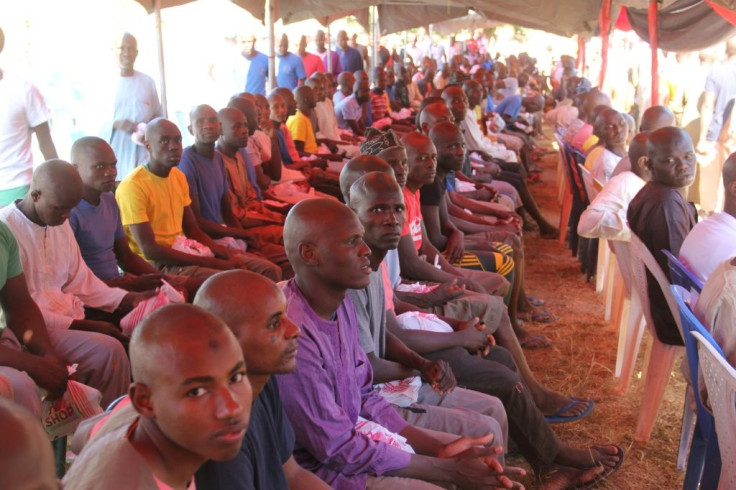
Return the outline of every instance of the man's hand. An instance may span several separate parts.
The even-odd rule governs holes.
[[[450,263],[454,263],[458,262],[462,259],[464,252],[464,233],[456,228],[448,238],[445,248],[445,252]]]
[[[465,287],[469,290],[480,293],[488,293],[479,283],[468,278],[462,277],[458,277],[457,280],[460,285]]]
[[[55,354],[48,354],[44,356],[36,356],[32,370],[29,374],[36,384],[48,391],[47,399],[51,402],[62,397],[67,388],[68,373],[65,361]]]
[[[703,155],[707,154],[712,151],[713,147],[713,143],[706,141],[708,140],[699,140],[696,147],[696,152],[699,154]]]
[[[113,128],[122,131],[126,132],[131,134],[136,131],[137,125],[134,121],[131,121],[127,119],[123,119],[119,120],[115,120],[113,124]]]
[[[465,286],[458,285],[456,279],[439,284],[436,288],[425,295],[434,306],[442,305],[463,295],[466,290]]]
[[[467,349],[472,354],[487,355],[493,345],[495,345],[495,340],[491,332],[483,322],[479,322],[478,316],[472,319],[463,322],[459,325],[457,330],[463,333],[464,343],[463,347]]]
[[[113,282],[110,285],[130,291],[140,291],[138,292],[153,290],[162,285],[161,281],[164,277],[164,274],[160,273],[153,273],[137,276],[130,274],[126,274]]]
[[[509,467],[503,468],[496,458],[503,450],[500,446],[480,447],[489,445],[493,440],[493,435],[489,434],[483,437],[475,438],[462,437],[446,445],[443,449],[444,453],[441,457],[454,459],[451,470],[453,474],[450,480],[464,488],[524,488],[520,484],[511,480],[510,476],[524,475],[525,471],[521,468]]]
[[[126,294],[123,298],[120,303],[119,308],[129,310],[134,308],[142,301],[149,298],[154,296],[156,293],[155,289],[141,292],[130,292]]]
[[[456,379],[448,363],[440,360],[441,361],[427,361],[420,370],[422,379],[429,383],[434,391],[442,395],[449,393],[455,388],[457,384]]]

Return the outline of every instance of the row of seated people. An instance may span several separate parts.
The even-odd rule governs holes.
[[[193,301],[211,314],[189,306],[168,307],[151,315],[135,332],[129,348],[133,375],[129,405],[119,405],[108,419],[89,427],[95,433],[65,478],[66,488],[88,488],[120,481],[123,476],[136,488],[156,488],[161,482],[173,488],[186,488],[194,477],[198,488],[279,488],[288,481],[290,487],[321,488],[319,480],[295,464],[295,460],[336,488],[417,488],[418,482],[395,480],[396,476],[457,483],[465,488],[480,484],[511,486],[509,478],[519,470],[502,467],[502,448],[506,429],[536,470],[547,467],[548,484],[566,487],[607,474],[621,463],[622,451],[613,445],[578,450],[557,441],[523,382],[514,372],[513,357],[488,343],[492,328],[478,328],[476,318],[455,333],[428,335],[446,343],[453,336],[459,350],[466,332],[474,332],[477,350],[488,350],[483,358],[455,353],[457,366],[465,366],[467,381],[484,377],[488,385],[499,375],[506,380],[496,388],[508,406],[508,422],[497,400],[457,388],[447,364],[430,355],[422,357],[390,334],[395,318],[385,302],[393,293],[380,268],[387,252],[397,247],[404,218],[404,196],[390,166],[378,157],[360,157],[342,171],[351,209],[330,200],[310,200],[296,205],[285,222],[285,246],[297,276],[279,289],[264,277],[244,272],[223,272],[206,281]],[[429,381],[424,395],[446,407],[434,410],[429,399],[404,409],[391,407],[373,388],[372,366],[385,377],[420,374]],[[359,414],[404,437],[417,454],[368,438],[355,429]],[[446,429],[461,423],[454,436],[423,429]],[[403,365],[377,364],[383,344],[386,358]],[[490,443],[489,429],[495,436],[494,447],[477,448]],[[471,407],[488,415],[473,418]],[[84,445],[87,432],[76,435]],[[249,379],[256,401],[252,406]],[[236,333],[228,334],[222,320]]]
[[[93,138],[83,138],[75,146],[71,160],[76,169],[60,161],[50,162],[38,167],[28,197],[2,210],[17,222],[29,222],[13,230],[21,245],[32,231],[43,240],[36,249],[21,246],[19,254],[29,278],[33,279],[38,263],[54,264],[55,269],[66,278],[44,276],[31,286],[32,296],[41,307],[41,313],[54,312],[60,303],[47,300],[56,294],[69,304],[63,314],[70,320],[61,327],[73,326],[69,332],[81,327],[96,330],[126,342],[110,323],[91,320],[88,315],[104,315],[100,312],[80,311],[82,304],[93,308],[115,310],[123,301],[103,303],[79,290],[68,278],[85,275],[97,295],[117,295],[125,299],[123,306],[129,308],[147,294],[130,293],[101,284],[82,264],[79,251],[72,246],[73,239],[64,223],[74,207],[76,218],[83,217],[77,204],[83,198],[93,208],[99,209],[103,202],[111,209],[119,201],[121,221],[106,220],[112,227],[106,237],[114,237],[114,244],[107,247],[107,263],[118,261],[122,267],[125,255],[133,256],[128,247],[128,241],[161,270],[178,274],[187,272],[196,276],[207,276],[219,269],[231,268],[250,259],[240,252],[234,253],[211,240],[193,209],[199,207],[199,215],[203,214],[205,194],[197,195],[199,202],[195,204],[195,195],[188,183],[189,177],[174,169],[183,158],[181,154],[181,135],[175,125],[163,119],[149,125],[146,144],[150,155],[149,162],[122,181],[114,198],[109,192],[114,184],[114,155],[104,141]],[[544,413],[564,419],[573,419],[592,410],[592,402],[575,400],[547,391],[536,382],[529,370],[500,298],[489,296],[488,292],[504,293],[508,286],[488,272],[461,273],[447,263],[430,245],[423,227],[423,220],[414,215],[404,234],[402,248],[413,252],[409,259],[398,257],[409,271],[405,276],[416,279],[434,279],[444,283],[429,300],[446,312],[453,309],[467,324],[454,323],[455,328],[464,327],[455,338],[455,347],[461,350],[469,345],[469,337],[476,340],[472,350],[484,350],[493,328],[500,344],[508,346],[529,390],[524,403],[536,405],[538,419]],[[404,174],[408,188],[411,174],[421,173],[422,166],[429,168],[421,178],[412,180],[414,199],[419,186],[429,182],[429,176],[445,178],[434,166],[435,154],[443,153],[443,165],[450,167],[465,161],[464,141],[459,131],[450,122],[436,121],[438,128],[429,128],[431,141],[418,133],[410,133],[404,140],[407,149],[402,149],[391,134],[377,134],[371,141],[378,144],[366,145],[366,151],[372,149],[380,155],[399,154],[394,163],[397,182]],[[213,110],[200,107],[192,112],[192,125],[196,141],[195,146],[189,150],[196,151],[198,145],[212,149],[216,143],[211,141],[215,135],[222,160],[230,153],[237,162],[238,150],[247,141],[247,120],[241,111],[227,109],[219,112],[221,131],[205,131],[207,119],[211,125]],[[536,463],[541,458],[576,468],[558,474],[567,479],[592,478],[600,469],[590,472],[579,470],[599,460],[610,470],[620,461],[620,451],[615,448],[597,448],[592,462],[587,451],[579,451],[557,443],[552,432],[547,429],[548,445],[536,443],[528,446],[532,454],[529,458]],[[184,257],[170,247],[170,229],[154,226],[157,209],[164,212],[165,225],[178,224],[177,236],[183,232],[206,245],[221,257]],[[500,383],[483,382],[482,391],[501,390],[511,403],[521,381],[507,355],[505,372],[501,361],[499,368],[514,380],[505,379]],[[415,358],[407,364],[409,369],[424,366],[425,378],[435,379],[435,388],[441,392],[447,391],[453,384],[446,374],[447,368],[442,362],[418,364]],[[417,265],[417,245],[421,251],[430,251],[429,260],[437,260],[443,270]],[[154,273],[148,262],[133,259],[136,275]],[[123,378],[127,377],[126,363],[115,359],[113,365]],[[27,343],[28,336],[18,323],[12,322],[9,331],[19,328],[18,337]],[[47,344],[34,352],[47,353],[53,360],[55,350]],[[185,287],[198,287],[189,280],[173,278]],[[220,180],[210,168],[202,179]],[[71,261],[76,260],[81,272],[65,267]],[[515,424],[522,432],[529,429],[529,421]],[[65,354],[56,356],[57,366],[64,360],[70,361]],[[452,283],[448,279],[475,290],[474,294]],[[484,323],[474,331],[475,317],[482,319]],[[197,192],[207,193],[206,186],[199,182]],[[122,389],[110,390],[112,398],[126,390]],[[424,235],[421,244],[416,239],[417,229]],[[38,383],[44,387],[49,382],[40,375]],[[530,410],[511,410],[514,417]],[[141,190],[152,184],[159,186],[148,192]],[[469,385],[478,376],[472,375],[463,384]],[[155,284],[156,276],[148,276],[149,285]],[[118,255],[118,248],[128,248],[128,252]],[[37,327],[44,324],[37,318],[32,323]],[[66,379],[57,373],[57,385]],[[440,205],[427,208],[436,214]],[[437,380],[446,378],[445,385],[441,386]],[[294,266],[293,253],[288,262]],[[39,249],[43,257],[34,256]],[[145,215],[146,221],[140,221],[142,215],[153,212]],[[553,446],[552,451],[545,451],[549,445]],[[34,386],[33,395],[39,398]],[[160,236],[156,236],[156,231],[163,231]],[[335,264],[323,264],[331,268]],[[385,311],[379,305],[377,311]],[[422,278],[422,273],[431,275]],[[137,287],[145,289],[145,284]],[[100,384],[89,381],[94,386]]]
[[[572,106],[559,105],[556,113],[551,112],[546,115],[557,124],[566,142],[586,153],[586,166],[604,186],[580,217],[577,231],[582,237],[629,241],[633,232],[643,241],[669,278],[668,260],[661,250],[666,250],[679,257],[695,276],[707,284],[695,309],[697,315],[723,348],[732,364],[736,366],[736,349],[731,331],[736,315],[733,308],[734,259],[736,251],[736,153],[729,156],[722,170],[725,199],[724,208],[699,222],[695,206],[687,200],[688,190],[695,178],[697,159],[692,140],[683,129],[675,127],[675,115],[665,106],[654,106],[644,111],[638,132],[627,130],[624,115],[610,108],[610,98],[596,90],[577,92]],[[665,299],[653,277],[648,276],[648,290],[654,324],[659,340],[667,344],[682,345],[683,340]],[[580,117],[569,118],[571,106]]]

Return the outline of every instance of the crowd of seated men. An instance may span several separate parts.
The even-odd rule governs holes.
[[[0,393],[16,403],[0,401],[0,426],[18,433],[2,450],[15,458],[1,458],[0,487],[31,478],[48,479],[49,457],[37,425],[42,399],[57,400],[66,390],[68,364],[78,364],[76,379],[102,392],[102,408],[126,394],[113,408],[80,424],[71,444],[78,455],[64,478],[65,488],[116,488],[123,480],[131,488],[380,488],[513,487],[524,470],[504,464],[511,443],[526,460],[544,488],[577,488],[593,485],[618,470],[625,456],[620,446],[606,443],[578,448],[559,439],[549,424],[579,420],[594,411],[593,399],[554,392],[540,383],[526,361],[525,349],[549,348],[550,340],[527,332],[524,321],[553,322],[559,319],[527,292],[523,229],[554,237],[556,230],[542,216],[529,189],[539,173],[537,145],[545,98],[536,90],[532,66],[470,66],[455,56],[437,84],[432,59],[424,58],[416,75],[412,64],[393,60],[370,71],[342,72],[336,79],[316,71],[293,89],[278,87],[267,94],[237,93],[223,109],[193,102],[186,129],[165,118],[155,118],[145,126],[146,162],[119,176],[115,151],[106,140],[91,135],[75,140],[68,160],[52,158],[35,168],[26,195],[0,209],[0,300],[6,324],[0,342]],[[637,135],[605,95],[571,76],[563,81],[578,113],[574,118],[560,109],[555,120],[564,139],[587,153],[591,171],[607,184],[580,220],[581,235],[625,240],[634,231],[651,249],[680,253],[709,281],[703,297],[718,306],[701,311],[706,322],[714,322],[725,345],[734,344],[722,315],[733,315],[733,301],[718,294],[733,287],[734,252],[719,238],[724,228],[733,233],[736,208],[736,158],[725,164],[726,210],[695,226],[696,214],[682,192],[692,181],[693,143],[660,106],[646,112]],[[154,295],[164,281],[181,291],[188,303],[164,306],[147,316],[128,338],[120,328],[121,317]],[[666,308],[650,289],[658,336],[667,343],[683,343]],[[43,471],[28,471],[28,455],[38,447]],[[705,265],[701,247],[724,251]],[[190,131],[195,143],[183,149],[181,131]],[[689,230],[714,242],[686,240]]]

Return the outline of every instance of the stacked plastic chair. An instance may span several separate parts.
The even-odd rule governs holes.
[[[648,367],[646,373],[644,389],[640,414],[634,437],[636,441],[645,442],[649,439],[672,367],[676,358],[683,354],[683,347],[663,344],[657,337],[651,317],[650,304],[648,296],[646,269],[656,279],[669,306],[682,336],[682,331],[677,304],[671,292],[669,281],[659,265],[646,247],[636,235],[631,233],[631,245],[635,257],[639,260],[631,260],[632,277],[637,288],[647,326],[652,336],[652,348]],[[638,336],[634,352],[629,354],[627,371],[622,371],[622,382],[624,376],[628,376],[627,385],[630,380],[639,346],[642,332],[631,332]]]
[[[713,411],[720,452],[723,458],[718,487],[720,489],[736,489],[736,426],[736,371],[713,345],[698,332],[693,332],[692,335],[697,339],[701,370],[704,377],[709,399],[709,403]]]
[[[696,331],[705,339],[722,355],[722,351],[710,334],[695,316],[691,310],[690,292],[681,285],[674,284],[670,286],[674,297],[677,302],[683,327],[686,352],[697,412],[697,421],[687,461],[687,468],[683,488],[688,489],[714,490],[717,486],[721,467],[717,436],[713,416],[702,404],[699,395],[700,389],[698,377],[699,365],[699,358],[697,342],[691,333]],[[686,408],[689,408],[689,401],[686,396]],[[682,464],[678,460],[678,470]],[[707,470],[703,470],[707,464]]]

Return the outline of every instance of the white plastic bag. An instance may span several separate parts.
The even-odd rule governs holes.
[[[73,433],[81,421],[103,412],[100,403],[102,396],[98,390],[70,379],[67,383],[67,389],[62,397],[52,402],[45,400],[42,404],[42,412],[41,421],[51,441]],[[69,375],[76,373],[77,365],[68,366]]]

